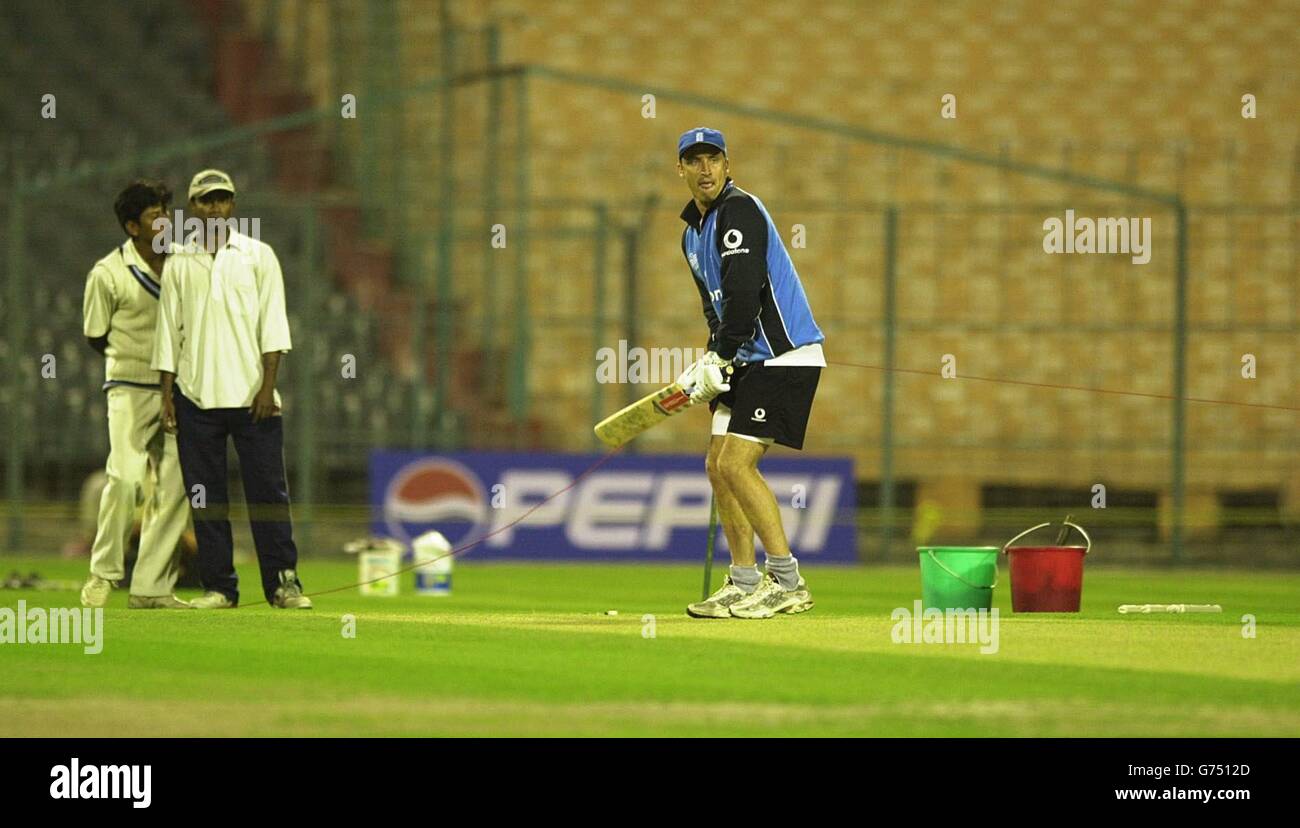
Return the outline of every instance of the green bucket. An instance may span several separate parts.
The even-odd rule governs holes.
[[[993,590],[997,583],[997,561],[1000,547],[918,547],[922,579],[923,607],[941,609],[991,609]]]

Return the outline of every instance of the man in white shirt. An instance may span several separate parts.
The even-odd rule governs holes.
[[[281,355],[291,349],[282,273],[272,247],[234,230],[235,186],[226,172],[208,169],[195,175],[189,187],[189,212],[206,225],[170,257],[162,275],[162,294],[152,365],[161,375],[164,427],[176,431],[184,482],[194,508],[200,575],[206,593],[190,603],[198,609],[232,608],[239,603],[238,579],[233,563],[233,541],[229,521],[226,452],[227,440],[232,438],[238,455],[265,598],[279,608],[312,608],[296,574],[297,551],[293,538],[283,451],[283,433],[280,398],[275,386]]]
[[[167,247],[153,243],[164,227],[154,222],[165,216],[172,194],[162,181],[138,180],[125,187],[114,203],[115,214],[128,239],[95,264],[86,280],[83,308],[83,330],[92,348],[104,355],[110,447],[104,489],[100,497],[95,538],[91,550],[90,574],[81,592],[81,602],[88,607],[105,607],[114,582],[125,578],[125,559],[139,498],[144,501],[139,553],[131,582],[128,608],[184,608],[188,605],[173,595],[178,573],[177,546],[189,520],[175,438],[163,431],[161,398],[157,372],[150,367],[159,303],[159,273],[164,267]]]

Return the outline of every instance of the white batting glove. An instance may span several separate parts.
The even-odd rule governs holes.
[[[703,360],[697,360],[692,363],[677,377],[675,382],[684,390],[689,394],[692,392],[697,382],[698,374],[698,368]]]
[[[729,380],[732,372],[731,362],[720,357],[716,352],[709,351],[699,362],[696,368],[695,387],[691,394],[691,399],[694,404],[711,400],[724,392],[730,390]]]

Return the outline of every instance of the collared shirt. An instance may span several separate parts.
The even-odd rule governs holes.
[[[153,369],[175,373],[180,391],[201,409],[250,407],[263,381],[262,353],[287,352],[291,349],[282,274],[277,257],[269,245],[232,230],[225,245],[213,256],[200,246],[192,244],[176,248],[163,270],[161,299],[152,365]],[[275,391],[275,406],[281,406],[279,391]]]
[[[83,333],[90,338],[108,337],[105,355],[105,389],[119,384],[157,386],[159,382],[158,372],[151,367],[160,290],[158,276],[139,254],[132,240],[128,239],[94,265],[87,276],[83,301]]]
[[[710,331],[709,348],[723,358],[747,364],[826,366],[821,344],[826,339],[814,319],[798,273],[764,204],[756,197],[741,189],[728,177],[718,196],[702,215],[692,199],[680,215],[686,224],[681,241],[682,251],[696,283]]]

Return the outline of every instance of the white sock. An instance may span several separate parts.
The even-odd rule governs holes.
[[[766,557],[766,569],[777,581],[784,590],[789,591],[796,589],[799,581],[798,563],[796,558],[792,555],[778,557],[770,555]]]
[[[742,566],[730,565],[730,576],[733,583],[747,594],[754,592],[762,580],[756,565]]]

